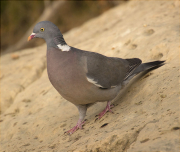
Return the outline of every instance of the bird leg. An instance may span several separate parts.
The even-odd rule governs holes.
[[[111,101],[108,101],[107,104],[106,108],[100,113],[99,114],[98,116],[100,116],[97,118],[101,119],[105,114],[105,113],[109,111],[109,112],[113,113],[114,112],[110,109],[115,106],[111,105]]]
[[[87,109],[87,105],[74,105],[78,108],[79,114],[79,119],[76,125],[76,126],[73,127],[73,128],[66,132],[65,133],[69,134],[73,134],[76,130],[81,129],[82,129],[83,124],[84,126],[85,121],[83,121],[85,117]]]

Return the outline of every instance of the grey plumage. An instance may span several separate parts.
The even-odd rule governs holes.
[[[107,57],[98,53],[85,51],[68,46],[63,37],[60,31],[57,26],[52,23],[48,21],[43,21],[36,24],[33,30],[33,32],[28,39],[30,40],[37,37],[45,39],[47,46],[47,68],[49,79],[52,84],[56,90],[60,93],[62,97],[74,104],[79,110],[79,119],[77,125],[67,132],[72,133],[78,129],[83,127],[82,126],[85,122],[83,121],[85,116],[86,112],[88,106],[97,102],[102,102],[106,101],[108,102],[107,106],[105,110],[99,114],[99,119],[108,111],[112,112],[110,108],[111,108],[110,101],[114,99],[117,95],[121,89],[124,84],[128,82],[137,74],[148,69],[162,65],[164,61],[158,61],[146,63],[141,64],[141,60],[137,58],[129,59],[124,59],[112,57]]]

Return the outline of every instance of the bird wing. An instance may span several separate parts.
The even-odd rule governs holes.
[[[86,74],[87,80],[91,83],[92,83],[98,87],[103,88],[111,88],[115,87],[123,82],[125,78],[129,76],[140,63],[141,65],[141,60],[139,59],[133,58],[135,59],[124,59],[112,57],[107,57],[103,55],[97,53],[91,52],[84,52],[82,56],[86,58]]]

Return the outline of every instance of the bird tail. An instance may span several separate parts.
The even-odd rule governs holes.
[[[131,75],[132,77],[132,75],[136,75],[141,72],[152,69],[152,70],[160,67],[163,66],[165,61],[156,61],[152,62],[144,63],[140,65],[135,69]]]
[[[153,61],[155,62],[150,62],[141,64],[131,73],[133,74],[131,74],[127,77],[126,78],[123,83],[123,85],[126,85],[133,77],[141,72],[149,70],[152,70],[160,67],[163,66],[165,61]]]

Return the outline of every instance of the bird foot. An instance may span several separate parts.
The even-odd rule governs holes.
[[[77,126],[75,126],[71,129],[70,130],[65,132],[65,133],[70,134],[72,134],[79,129],[82,129],[83,124],[84,126],[85,121],[83,121],[80,119],[79,119],[76,125]]]
[[[112,106],[110,101],[108,101],[107,104],[106,108],[100,113],[99,113],[98,117],[99,116],[98,118],[100,119],[107,113],[105,112],[109,112],[108,111],[112,113],[114,112],[110,109],[114,107],[113,104]]]

